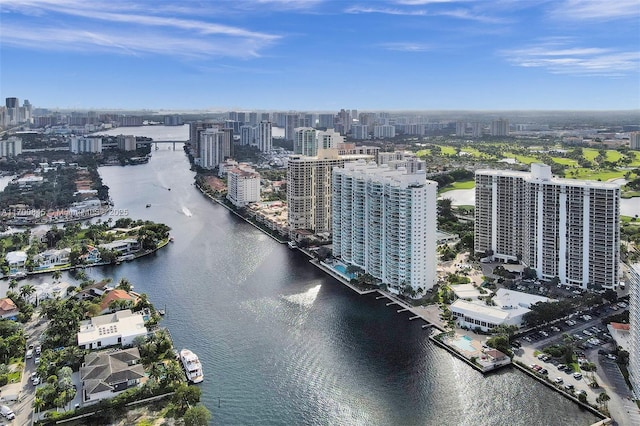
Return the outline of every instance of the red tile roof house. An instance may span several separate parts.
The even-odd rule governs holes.
[[[114,289],[107,293],[106,294],[100,304],[101,314],[114,312],[120,309],[111,309],[110,304],[115,301],[122,300],[131,302],[129,308],[133,307],[139,300],[137,296],[120,289]]]
[[[0,318],[4,319],[8,319],[15,320],[19,312],[19,310],[13,301],[9,298],[2,298],[0,301]]]

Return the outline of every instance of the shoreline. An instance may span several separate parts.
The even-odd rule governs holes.
[[[310,258],[309,262],[358,294],[364,295],[378,292],[380,298],[388,298],[391,302],[386,306],[399,305],[402,309],[397,310],[398,313],[405,312],[411,312],[413,315],[410,320],[419,318],[426,323],[423,327],[435,328],[441,332],[446,332],[446,329],[427,318],[421,313],[416,311],[414,307],[390,293],[379,289],[361,290],[351,284],[342,276],[320,262],[304,249],[297,247],[296,249]],[[538,377],[512,361],[509,365],[513,365],[519,370],[541,383],[551,390],[555,391],[584,409],[595,415],[601,420],[593,424],[607,424],[611,419],[592,406],[583,403],[549,383],[542,378]],[[484,372],[463,355],[443,342],[438,341],[430,334],[428,339],[454,356],[458,358],[482,374],[486,374],[497,370],[497,368]],[[219,205],[225,208],[273,239],[283,245],[286,242],[277,239],[228,206],[210,195],[205,193],[198,185],[195,185],[202,194]]]
[[[139,258],[144,257],[156,252],[170,243],[172,237],[169,237],[168,239],[161,241],[155,249],[139,253],[133,254],[134,257],[127,260],[123,260],[114,262],[98,262],[90,264],[77,265],[73,266],[67,266],[63,265],[59,267],[49,268],[35,271],[27,272],[24,277],[14,277],[7,275],[0,276],[1,280],[14,278],[19,279],[24,279],[30,276],[51,273],[58,271],[71,271],[79,269],[83,269],[96,267],[114,265],[118,265],[123,262],[128,262],[133,261]]]

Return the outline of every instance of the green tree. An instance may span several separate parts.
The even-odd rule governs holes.
[[[175,392],[172,398],[172,401],[176,408],[176,414],[180,417],[184,415],[187,409],[191,407],[196,405],[200,400],[201,395],[201,391],[199,387],[193,386],[189,386],[185,384],[180,384],[175,390]]]
[[[185,426],[207,426],[211,419],[211,414],[208,409],[201,404],[188,408],[184,415],[183,419]]]

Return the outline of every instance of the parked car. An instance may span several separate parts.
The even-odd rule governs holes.
[[[582,378],[582,374],[578,372],[575,372],[573,375],[573,377],[577,380],[583,379]]]
[[[558,384],[562,384],[563,382],[563,378],[561,377],[556,377],[556,379],[554,379],[554,383]]]

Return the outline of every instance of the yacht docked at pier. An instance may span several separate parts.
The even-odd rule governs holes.
[[[191,350],[187,349],[182,349],[179,354],[179,356],[186,374],[188,381],[192,383],[199,383],[203,381],[204,377],[201,363],[196,355]]]

